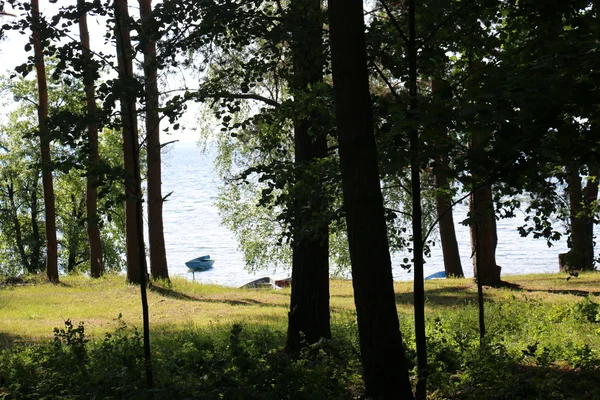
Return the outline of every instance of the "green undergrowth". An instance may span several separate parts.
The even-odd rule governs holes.
[[[305,349],[299,357],[293,359],[284,350],[289,291],[253,291],[214,287],[179,282],[150,291],[151,307],[162,308],[154,317],[164,314],[169,323],[154,324],[152,330],[152,361],[155,383],[151,389],[146,388],[142,342],[138,321],[115,312],[116,300],[106,300],[110,307],[96,312],[82,308],[82,319],[65,320],[45,337],[40,337],[35,329],[23,330],[20,340],[11,342],[7,339],[0,355],[0,399],[121,399],[125,398],[184,399],[361,399],[363,388],[356,323],[350,282],[332,281],[332,320],[333,340],[324,340]],[[470,280],[452,280],[427,283],[427,326],[429,369],[429,399],[600,399],[600,357],[600,287],[597,273],[568,281],[561,276],[511,277],[508,286],[498,289],[487,288],[485,314],[487,334],[480,342],[475,288]],[[411,310],[409,284],[397,284],[397,301],[411,379],[416,378],[416,355]],[[0,319],[1,335],[11,335],[1,319],[8,315],[20,324],[37,323],[35,319],[17,319],[18,310],[11,309],[27,298],[24,293],[39,296],[53,286],[37,283],[40,287],[17,286],[1,292]],[[60,296],[66,302],[73,301],[74,292],[94,293],[101,298],[116,293],[126,294],[118,304],[127,305],[136,295],[134,288],[110,280],[94,283],[96,289],[80,288],[86,282],[75,280],[66,283]],[[105,312],[114,312],[110,322],[101,325],[106,333],[88,329],[88,320],[98,321]],[[36,297],[35,302],[59,302],[55,293],[48,291],[48,298]],[[22,310],[31,310],[32,305],[22,304]],[[202,318],[191,318],[194,313],[202,314]],[[30,331],[32,340],[23,339]]]

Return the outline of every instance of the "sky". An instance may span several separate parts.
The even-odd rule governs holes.
[[[9,75],[16,66],[25,62],[32,52],[27,53],[24,48],[29,39],[29,32],[23,35],[15,31],[9,31],[0,42],[0,73]],[[180,124],[185,129],[178,131],[170,130],[170,134],[161,133],[161,141],[164,142],[176,140],[182,142],[197,142],[200,136],[193,127],[198,125],[198,113],[199,107],[190,104],[189,111],[181,119]],[[93,51],[101,51],[107,54],[114,54],[116,50],[109,44],[104,43],[104,35],[107,23],[96,18],[88,18],[88,28],[90,32],[90,45]],[[42,15],[52,15],[62,6],[67,6],[76,4],[75,0],[62,0],[57,4],[53,4],[48,0],[40,0],[40,11]],[[175,77],[170,77],[161,83],[171,89],[180,85]],[[137,6],[137,2],[130,2],[130,14],[134,16],[139,15],[139,8],[131,6],[133,3]],[[78,27],[74,25],[74,31],[70,34],[72,38],[78,40],[79,36]],[[16,14],[18,19],[19,13],[6,4],[4,11]],[[3,17],[2,24],[7,23],[11,17]],[[161,124],[162,129],[168,125],[168,121],[164,120]]]

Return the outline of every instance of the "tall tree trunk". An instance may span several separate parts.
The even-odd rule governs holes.
[[[413,284],[414,300],[414,315],[415,337],[417,356],[417,379],[415,391],[415,398],[420,400],[426,398],[427,378],[428,374],[427,365],[425,314],[424,269],[423,246],[422,208],[421,203],[421,178],[420,174],[422,161],[421,161],[419,132],[414,123],[410,124],[409,134],[411,161],[412,222],[414,278]],[[416,31],[416,0],[408,0],[408,18],[409,32],[407,46],[407,52],[409,68],[408,85],[410,99],[408,116],[409,120],[414,120],[418,109],[417,89],[417,54]]]
[[[49,280],[53,282],[59,282],[58,267],[58,259],[56,225],[56,221],[55,198],[53,184],[51,159],[50,144],[51,140],[47,124],[48,112],[48,93],[45,67],[40,29],[41,22],[39,12],[39,0],[31,0],[32,26],[31,25],[34,51],[34,61],[37,75],[38,91],[39,96],[38,105],[38,112],[42,174],[44,194],[46,237],[46,271]]]
[[[90,260],[90,275],[94,278],[98,278],[104,274],[104,268],[100,233],[98,225],[99,219],[97,209],[97,190],[98,180],[96,170],[99,164],[97,108],[96,103],[94,82],[97,72],[93,69],[90,48],[89,33],[87,25],[87,13],[85,0],[78,0],[77,4],[79,16],[79,24],[80,38],[82,47],[83,65],[83,78],[86,96],[86,103],[88,118],[88,151],[86,193],[86,222],[88,237]]]
[[[359,0],[329,0],[330,37],[334,91],[338,129],[344,204],[345,209],[360,341],[361,358],[363,362],[366,397],[374,399],[413,399],[403,347],[396,306],[383,203],[379,178],[367,65],[363,13],[363,2]]]
[[[121,96],[121,110],[123,122],[123,138],[124,158],[126,177],[126,221],[128,276],[129,282],[139,283],[141,296],[146,382],[148,388],[153,387],[153,375],[151,357],[149,330],[149,314],[146,287],[147,281],[147,270],[144,246],[142,200],[137,125],[136,95],[130,91],[136,87],[132,64],[133,50],[131,46],[128,7],[127,0],[115,0],[114,5],[117,55],[119,68],[119,78],[121,82],[121,88],[125,90]],[[133,275],[134,271],[138,273],[137,277]]]
[[[116,38],[119,72],[121,83],[120,87],[122,91],[120,101],[121,105],[122,133],[125,176],[126,236],[127,280],[131,283],[141,284],[140,269],[146,273],[147,269],[144,248],[142,218],[137,217],[138,211],[141,212],[141,184],[138,143],[137,117],[135,88],[137,84],[133,75],[132,59],[133,51],[131,44],[129,25],[129,17],[126,0],[115,0],[115,13],[117,21]],[[141,229],[142,235],[138,234]]]
[[[161,158],[159,103],[159,95],[157,77],[156,42],[153,37],[154,17],[152,13],[152,0],[139,0],[142,28],[141,43],[144,50],[144,65],[146,100],[147,185],[149,238],[150,262],[150,269],[152,278],[169,280],[164,236],[163,215],[163,201],[161,187]]]
[[[593,219],[590,208],[598,195],[598,183],[597,179],[589,180],[585,188],[583,190],[579,169],[572,165],[567,167],[568,193],[570,208],[570,223],[571,227],[570,244],[570,250],[567,254],[566,262],[570,271],[577,271],[592,270],[594,258],[593,227]],[[598,176],[598,170],[595,168],[590,171],[590,176]]]
[[[439,220],[439,229],[442,248],[445,272],[447,277],[464,277],[456,235],[453,217],[452,202],[452,196],[448,194],[449,186],[448,178],[449,164],[449,159],[446,153],[448,138],[445,125],[438,130],[436,141],[436,148],[440,152],[437,159],[433,165],[434,183],[436,190],[436,203],[437,217]],[[443,96],[442,84],[438,79],[431,80],[432,96],[436,97]]]
[[[470,198],[470,217],[474,220],[470,226],[471,238],[471,244],[473,252],[476,256],[473,259],[474,273],[476,278],[482,285],[491,286],[498,286],[501,282],[501,269],[496,263],[495,254],[497,243],[497,230],[491,185],[484,185],[473,192]]]
[[[298,192],[294,202],[295,220],[293,244],[292,289],[288,322],[287,349],[296,355],[300,350],[304,341],[309,344],[315,343],[321,338],[331,338],[329,306],[329,232],[327,224],[319,220],[321,213],[328,204],[315,186],[307,197]],[[320,0],[293,0],[290,5],[290,26],[292,26],[292,54],[294,69],[292,87],[296,96],[302,100],[312,85],[322,82],[325,61],[322,35],[323,29],[321,5]],[[327,136],[312,118],[308,117],[294,121],[296,175],[298,180],[305,180],[304,184],[316,186],[314,182],[305,181],[311,177],[305,170],[311,168],[315,160],[327,156]]]

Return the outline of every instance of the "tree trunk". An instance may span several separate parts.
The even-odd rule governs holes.
[[[59,282],[56,224],[55,198],[53,184],[51,159],[50,144],[51,140],[47,124],[48,112],[48,93],[44,60],[40,29],[39,0],[31,0],[32,26],[31,24],[34,52],[34,59],[37,76],[38,90],[39,97],[38,102],[38,112],[42,174],[42,178],[44,193],[45,219],[46,231],[46,271],[49,280],[53,282]]]
[[[597,202],[599,190],[600,168],[596,167],[590,167],[590,169],[588,177],[593,178],[587,181],[584,193],[584,200],[590,216],[587,220],[585,232],[586,248],[590,255],[591,261],[590,265],[592,270],[594,269],[595,260],[594,251],[595,244],[594,239],[594,226],[595,220],[593,216],[593,210]]]
[[[14,186],[11,178],[11,182],[6,184],[8,200],[11,207],[12,214],[15,232],[15,238],[17,247],[21,260],[21,262],[26,272],[31,274],[39,272],[32,268],[34,266],[30,262],[27,256],[24,243],[21,226],[18,213],[18,208],[15,201],[14,194]]]
[[[473,259],[474,273],[475,277],[481,285],[492,286],[498,286],[501,282],[501,269],[496,263],[495,254],[497,243],[497,229],[493,203],[492,189],[490,185],[484,185],[473,192],[470,198],[470,216],[473,220],[470,227],[471,235],[471,244],[474,256]]]
[[[315,159],[327,157],[327,142],[326,133],[309,117],[294,121],[296,179],[314,187],[307,196],[297,192],[294,200],[295,220],[293,243],[292,287],[286,348],[295,355],[299,352],[304,343],[311,344],[316,342],[321,338],[331,338],[329,306],[329,232],[327,224],[319,218],[328,203],[314,182],[308,181],[310,175],[305,172],[313,167]],[[293,29],[291,43],[294,72],[291,85],[296,97],[302,100],[312,85],[322,82],[325,61],[322,35],[323,29],[321,5],[320,0],[293,0],[290,5],[290,25]]]
[[[32,237],[32,243],[33,243],[30,255],[30,262],[33,270],[38,272],[42,270],[42,237],[39,229],[38,218],[39,213],[38,210],[38,189],[39,181],[37,178],[32,182],[31,195],[31,208],[30,213],[31,217]]]
[[[78,0],[77,4],[79,15],[79,27],[83,61],[83,78],[86,96],[86,103],[88,118],[88,150],[86,194],[86,211],[87,215],[86,220],[90,257],[90,277],[97,278],[104,274],[104,269],[101,240],[98,224],[99,221],[97,209],[97,190],[98,180],[96,170],[99,164],[97,110],[94,84],[96,73],[92,66],[92,61],[90,51],[89,33],[87,25],[87,11],[85,8],[85,0]]]
[[[156,42],[152,36],[154,19],[151,0],[139,0],[142,29],[141,43],[144,50],[144,65],[146,100],[147,185],[149,238],[150,264],[151,275],[153,279],[160,279],[169,280],[164,236],[163,215],[163,201],[161,187],[161,151],[159,121],[159,95],[157,78]]]
[[[594,261],[593,218],[591,208],[598,195],[598,183],[597,179],[589,180],[584,190],[582,186],[579,170],[575,165],[567,167],[568,192],[570,208],[570,223],[571,227],[570,244],[570,249],[566,256],[566,263],[568,271],[576,271],[593,270]],[[598,170],[594,169],[590,171],[590,176],[598,176]]]
[[[117,21],[116,36],[119,73],[121,83],[120,87],[122,91],[120,100],[121,106],[122,132],[125,175],[125,182],[126,240],[127,274],[127,282],[139,284],[143,282],[140,279],[140,269],[145,272],[147,271],[144,247],[142,221],[137,215],[141,210],[141,180],[139,168],[139,160],[136,101],[135,87],[137,86],[133,75],[132,60],[133,50],[131,44],[129,26],[129,17],[126,0],[115,0],[115,14]]]
[[[142,200],[137,125],[136,94],[132,91],[137,85],[133,72],[132,64],[133,50],[131,46],[128,7],[127,0],[115,0],[114,3],[117,50],[121,87],[124,91],[121,96],[121,108],[123,123],[123,136],[126,179],[125,184],[127,193],[126,214],[128,278],[129,282],[139,283],[141,296],[146,384],[148,388],[153,388],[153,375],[151,359],[149,328],[149,311],[146,288],[147,280],[147,270],[144,246]],[[137,276],[132,275],[135,270]]]
[[[425,315],[424,266],[423,249],[423,234],[421,196],[421,160],[419,131],[414,120],[418,109],[417,64],[416,19],[416,0],[408,0],[408,33],[407,52],[409,71],[408,82],[409,98],[409,106],[408,119],[414,121],[409,126],[411,183],[412,199],[412,229],[414,276],[413,287],[415,339],[417,355],[417,381],[415,387],[415,399],[424,400],[426,396],[427,380],[428,374],[427,363]]]
[[[464,277],[456,235],[453,217],[452,202],[452,196],[448,194],[449,186],[448,178],[449,164],[449,160],[446,153],[448,139],[446,127],[440,127],[437,137],[436,148],[440,152],[438,158],[433,165],[434,183],[436,190],[436,201],[437,217],[439,220],[439,230],[443,254],[445,272],[447,277]],[[442,91],[440,81],[435,79],[431,81],[432,96],[440,96]]]
[[[332,66],[344,200],[356,306],[366,393],[366,398],[379,399],[413,399],[412,390],[410,385],[397,313],[383,204],[379,178],[367,65],[362,0],[329,0],[330,39],[332,60]]]

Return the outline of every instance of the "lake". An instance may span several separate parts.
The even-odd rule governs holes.
[[[213,269],[195,274],[195,280],[204,283],[215,283],[228,286],[239,286],[261,276],[284,277],[289,275],[289,271],[273,271],[268,269],[253,275],[244,269],[244,259],[233,233],[223,226],[215,202],[220,181],[213,171],[214,152],[203,152],[194,143],[178,142],[163,151],[163,196],[173,191],[164,206],[164,220],[166,249],[170,276],[180,275],[192,278],[184,262],[207,253],[217,260]],[[516,228],[523,223],[523,217],[497,221],[498,234],[497,261],[502,267],[502,275],[558,272],[558,254],[567,251],[566,239],[558,242],[549,249],[544,239],[521,238]],[[456,229],[463,267],[466,276],[473,277],[469,231],[468,227],[457,224]],[[433,247],[431,258],[426,258],[425,276],[444,269],[441,248]],[[413,273],[405,270],[399,266],[403,256],[399,255],[392,258],[394,280],[413,280]],[[467,204],[459,204],[455,210],[454,219],[458,222],[466,218]]]

